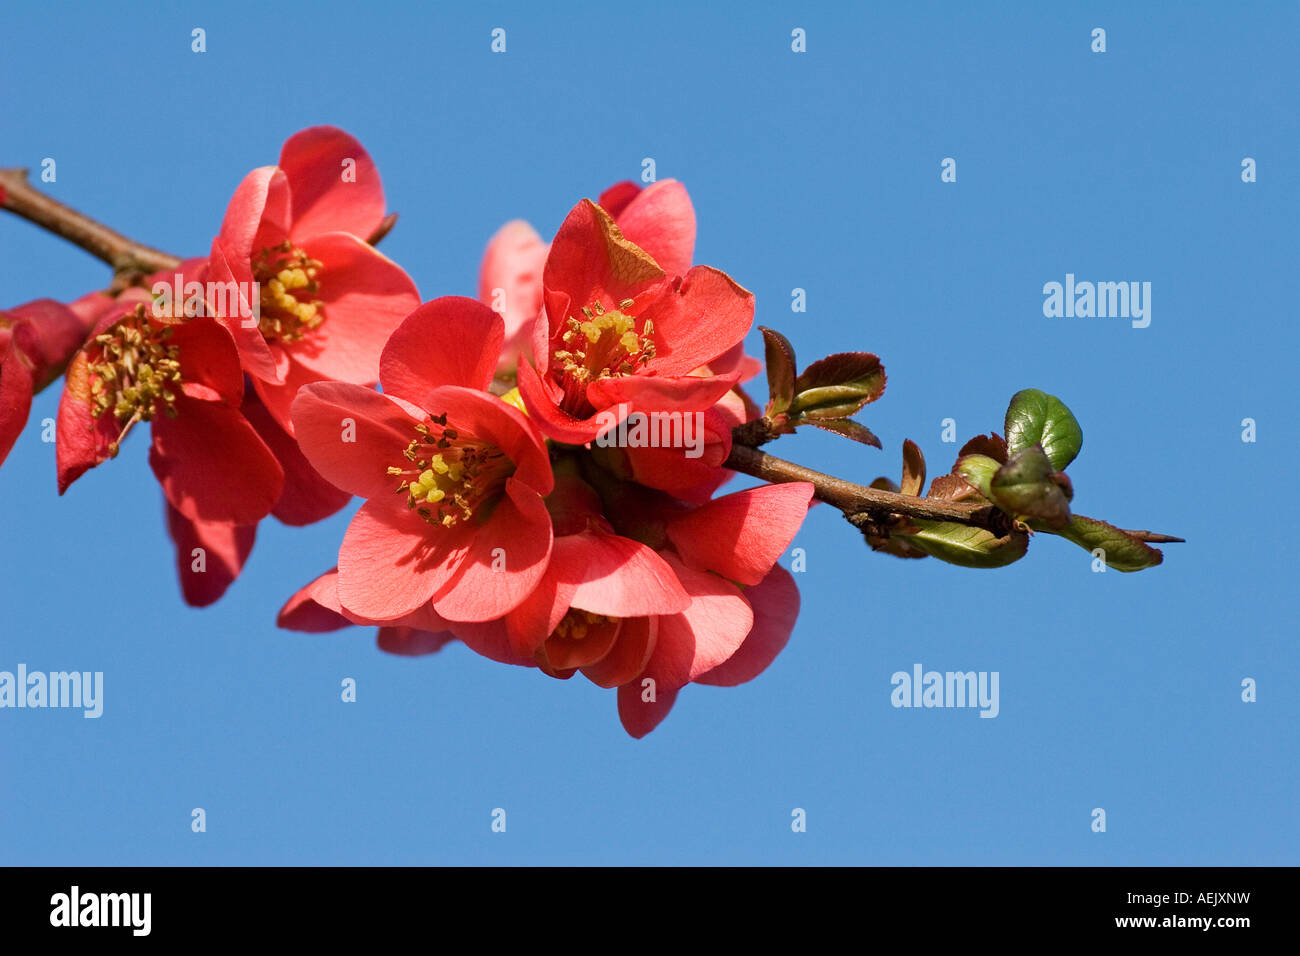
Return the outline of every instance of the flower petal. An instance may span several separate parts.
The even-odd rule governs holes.
[[[338,598],[344,610],[368,619],[391,622],[417,610],[448,584],[454,571],[467,551],[472,535],[466,533],[463,525],[448,529],[429,525],[400,502],[381,499],[366,502],[353,518],[344,536],[339,555]]]
[[[453,623],[449,629],[473,651],[496,662],[528,667],[535,667],[536,663],[531,655],[524,657],[515,652],[508,636],[505,624],[500,620],[482,622],[463,622]]]
[[[0,357],[0,464],[4,461],[25,426],[29,416],[34,386],[33,369],[26,356],[20,349],[16,339],[10,340]]]
[[[177,570],[183,598],[189,606],[206,607],[218,600],[238,577],[253,547],[257,525],[233,525],[227,522],[191,521],[169,504],[165,502],[168,532],[174,544]]]
[[[209,262],[209,281],[221,290],[220,301],[211,301],[218,296],[210,296],[207,305],[208,311],[229,330],[235,342],[244,370],[254,377],[270,382],[283,382],[287,363],[282,350],[273,351],[253,319],[255,312],[250,296],[253,280],[247,252],[241,257],[239,252],[228,249],[219,237],[213,241]]]
[[[754,296],[725,273],[708,266],[695,266],[686,273],[675,293],[664,295],[652,303],[642,316],[653,321],[657,353],[647,367],[661,375],[683,375],[726,355],[749,331],[754,316]]]
[[[73,359],[69,365],[57,415],[55,447],[58,491],[60,495],[82,474],[111,457],[121,436],[121,427],[111,412],[93,417],[87,354],[81,350]]]
[[[454,385],[485,391],[492,380],[501,352],[504,335],[502,318],[481,302],[463,297],[445,296],[420,305],[404,319],[388,339],[381,356],[379,378],[385,393],[398,396],[423,407],[431,391],[439,386]]]
[[[385,201],[380,178],[373,160],[357,139],[333,126],[314,126],[296,133],[284,142],[278,162],[289,183],[292,200],[292,234],[295,239],[336,231],[349,232],[364,240],[378,227],[385,214]]]
[[[283,345],[290,357],[322,378],[371,385],[379,380],[379,360],[389,336],[419,304],[419,293],[411,277],[397,264],[360,239],[347,233],[333,232],[302,240],[300,245],[304,252],[321,263],[319,300],[323,303],[324,321],[300,339]]]
[[[580,668],[587,678],[600,687],[611,688],[626,684],[641,675],[652,654],[655,645],[658,627],[658,617],[640,617],[623,619],[616,645],[599,662]]]
[[[342,613],[337,596],[338,568],[333,568],[318,577],[295,593],[283,606],[277,616],[277,626],[285,629],[310,633],[321,633],[337,630],[352,624]]]
[[[394,498],[398,481],[387,475],[386,468],[397,463],[415,433],[411,416],[390,398],[362,386],[337,382],[319,382],[302,387],[292,405],[297,443],[311,466],[330,483],[343,491],[369,498]]]
[[[814,491],[811,482],[792,482],[760,486],[733,493],[711,501],[669,521],[667,535],[687,564],[702,570],[710,570],[745,585],[756,585],[764,578],[801,527]]]
[[[255,524],[269,513],[280,496],[283,484],[283,470],[262,440],[238,411],[222,403],[193,398],[183,392],[176,396],[176,418],[160,413],[152,422],[153,440],[149,462],[172,506],[192,521],[228,522],[239,525]]]
[[[518,353],[530,353],[533,327],[541,312],[542,298],[542,274],[549,246],[526,221],[516,220],[506,224],[489,240],[480,269],[478,299],[500,313],[503,320],[505,340],[499,359],[502,369],[514,369]]]
[[[746,589],[744,593],[753,610],[754,624],[741,647],[726,661],[696,678],[697,683],[721,686],[733,686],[752,680],[768,667],[788,642],[800,609],[800,597],[793,575],[777,564],[759,584]]]
[[[520,604],[538,584],[546,568],[552,549],[552,533],[550,519],[541,495],[517,479],[507,478],[504,492],[487,521],[473,529],[467,553],[449,584],[433,601],[438,614],[452,621],[484,621],[502,617]]]
[[[665,411],[702,412],[712,408],[736,384],[736,373],[727,376],[661,375],[638,374],[598,379],[587,386],[587,398],[596,409],[605,409],[626,406],[620,410],[620,418],[633,412],[648,414]]]
[[[241,411],[274,455],[284,471],[284,487],[272,515],[285,524],[292,526],[305,526],[324,519],[345,507],[352,497],[350,493],[339,489],[325,479],[308,461],[296,440],[283,429],[254,392],[246,396]]]
[[[178,358],[182,379],[187,382],[197,382],[214,390],[227,404],[238,406],[243,398],[244,376],[235,342],[228,330],[213,318],[196,317],[172,327],[167,344],[179,348]]]
[[[692,596],[691,606],[682,613],[660,617],[655,648],[642,676],[654,678],[658,691],[677,689],[730,658],[742,644],[753,626],[753,613],[737,586],[716,575],[687,568],[670,555],[665,558],[674,568],[684,587]]]
[[[696,218],[687,190],[679,181],[666,179],[655,182],[632,198],[620,213],[610,210],[624,236],[654,258],[661,268],[670,276],[685,275],[691,267],[696,235]]]
[[[683,588],[671,566],[653,550],[640,542],[616,535],[592,532],[584,532],[556,539],[552,559],[555,576],[568,587],[570,605],[593,613],[622,618],[674,613],[685,610],[691,603],[691,598]]]
[[[615,184],[603,191],[596,202],[617,220],[622,211],[642,192],[642,185],[629,179]]]
[[[377,645],[382,651],[399,656],[422,656],[435,653],[457,638],[450,631],[434,632],[409,627],[389,625],[380,628],[377,635]]]
[[[276,245],[288,236],[291,212],[289,183],[284,173],[275,166],[263,166],[247,174],[238,186],[228,206],[217,238],[236,260],[246,262],[260,249]]]
[[[637,681],[619,686],[617,694],[618,710],[621,722],[628,734],[637,739],[643,738],[660,724],[666,717],[672,708],[677,697],[678,690],[657,690],[651,700],[644,699],[646,693]]]
[[[609,214],[589,200],[582,200],[568,215],[553,240],[543,273],[544,300],[552,336],[562,327],[570,311],[598,302],[611,307],[628,298],[633,298],[666,285],[666,276],[663,270],[647,253],[625,238]]]

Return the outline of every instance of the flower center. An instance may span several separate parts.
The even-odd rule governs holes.
[[[263,249],[253,260],[253,275],[261,288],[259,330],[268,341],[295,342],[320,325],[325,316],[323,303],[316,297],[320,291],[318,278],[322,265],[286,240],[277,246]]]
[[[92,417],[97,418],[110,410],[119,423],[151,420],[160,406],[169,417],[176,417],[175,399],[181,377],[178,346],[167,344],[173,330],[170,325],[157,327],[148,320],[144,304],[139,304],[134,311],[95,338],[87,354]]]
[[[447,425],[447,417],[444,413],[414,425],[416,436],[402,452],[406,464],[387,467],[387,475],[401,479],[395,492],[407,494],[407,507],[414,509],[429,524],[450,527],[479,513],[484,518],[515,468],[513,462],[495,446],[466,435]]]
[[[624,299],[618,309],[606,312],[598,301],[580,310],[586,319],[568,318],[561,340],[563,347],[553,352],[553,365],[565,390],[564,407],[571,412],[590,411],[585,408],[585,385],[596,379],[629,375],[655,357],[652,320],[644,320],[639,333],[636,328],[636,319],[624,311],[633,307],[633,299]]]
[[[557,625],[551,636],[566,640],[575,641],[583,640],[599,626],[617,623],[619,619],[571,607]]]

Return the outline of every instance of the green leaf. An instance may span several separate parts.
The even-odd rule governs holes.
[[[766,371],[769,393],[769,402],[766,412],[768,416],[788,410],[793,400],[796,370],[794,349],[790,342],[780,333],[769,328],[760,326],[765,346]]]
[[[1036,389],[1025,389],[1013,396],[1006,413],[1005,426],[1006,440],[1010,457],[1035,443],[1041,444],[1048,459],[1056,470],[1063,470],[1079,453],[1083,440],[1082,430],[1070,410],[1060,399]]]
[[[1101,549],[1106,564],[1122,572],[1133,572],[1159,565],[1164,558],[1160,551],[1105,522],[1075,514],[1065,528],[1058,530],[1045,527],[1039,529],[1061,536],[1090,552]]]
[[[1069,504],[1063,489],[1055,480],[1056,474],[1043,448],[1037,443],[1019,451],[993,475],[990,485],[993,500],[1001,509],[1014,517],[1026,517],[1040,519],[1050,528],[1059,529],[1066,526],[1070,517]]]
[[[794,385],[795,395],[790,411],[807,419],[830,419],[850,417],[867,404],[879,398],[885,390],[886,378],[884,369],[876,355],[864,352],[836,353],[815,362],[798,376]]]
[[[919,529],[916,533],[898,536],[932,556],[951,564],[972,568],[994,568],[1009,565],[1025,555],[1028,545],[1028,534],[1014,531],[1001,538],[984,529],[951,522],[922,521],[912,522]]]
[[[979,454],[970,454],[959,458],[954,467],[954,473],[958,475],[977,490],[987,499],[993,500],[993,495],[991,491],[991,481],[1001,465],[998,461],[988,456]]]
[[[870,446],[881,448],[881,442],[869,429],[857,422],[847,419],[831,419],[827,420],[808,420],[802,424],[808,424]]]

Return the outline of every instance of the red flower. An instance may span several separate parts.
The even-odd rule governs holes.
[[[138,289],[130,289],[100,318],[82,349],[71,360],[58,414],[56,454],[60,495],[87,470],[116,455],[122,440],[137,423],[152,423],[151,465],[171,506],[191,521],[253,524],[270,511],[280,496],[284,473],[272,453],[239,412],[244,380],[230,334],[212,318],[183,315],[183,302],[166,305]],[[193,259],[180,267],[184,281],[202,281],[204,262]]]
[[[475,300],[447,296],[421,306],[400,325],[384,350],[379,367],[384,394],[346,383],[318,383],[304,387],[292,407],[298,443],[313,466],[339,488],[368,499],[349,526],[339,554],[338,599],[354,615],[375,620],[395,620],[430,604],[438,614],[451,620],[482,621],[502,616],[526,598],[541,577],[551,552],[552,532],[543,497],[553,486],[545,444],[524,414],[485,391],[492,377],[504,332],[501,317]]]
[[[74,309],[51,300],[40,299],[0,312],[0,464],[5,460],[27,421],[33,396],[57,378],[68,358],[81,344],[91,323],[82,319]]]
[[[210,271],[222,301],[211,303],[234,336],[244,368],[252,376],[257,394],[272,416],[291,433],[290,405],[299,387],[310,382],[333,380],[372,385],[378,378],[379,356],[390,333],[420,303],[416,287],[404,270],[365,242],[383,220],[385,205],[379,177],[371,158],[357,140],[333,127],[313,127],[295,134],[284,144],[278,166],[260,167],[247,175],[234,194],[211,252]]]
[[[608,213],[586,199],[571,212],[554,240],[544,273],[545,322],[537,321],[533,338],[536,369],[524,362],[518,369],[520,391],[529,411],[547,436],[571,444],[587,443],[608,427],[609,408],[621,419],[631,412],[672,411],[706,411],[739,380],[736,372],[723,376],[690,374],[726,353],[744,337],[753,319],[753,296],[720,271],[696,265],[679,279],[670,278],[648,254],[624,238]]]
[[[498,371],[513,374],[520,353],[531,360],[533,325],[542,310],[542,272],[550,247],[526,221],[515,220],[502,227],[489,241],[480,270],[479,299],[501,314],[505,323],[505,341]],[[624,236],[652,257],[670,276],[683,275],[690,269],[696,233],[694,210],[684,185],[672,179],[657,182],[644,189],[632,181],[621,182],[602,193],[598,202],[615,220]]]

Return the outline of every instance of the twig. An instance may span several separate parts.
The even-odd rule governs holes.
[[[999,534],[1003,533],[1006,517],[991,505],[914,497],[864,486],[815,471],[741,444],[735,444],[723,466],[773,483],[804,481],[813,484],[817,498],[839,509],[848,517],[865,514],[883,518],[894,515],[917,519],[953,522],[985,528]],[[1155,543],[1181,543],[1184,539],[1146,531],[1124,531],[1138,540]]]
[[[116,274],[147,274],[179,268],[181,259],[134,241],[33,188],[27,181],[27,170],[19,168],[0,169],[0,207],[21,217],[46,230],[71,242],[110,265]]]

